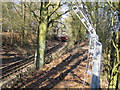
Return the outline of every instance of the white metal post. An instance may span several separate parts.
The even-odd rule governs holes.
[[[89,51],[90,57],[92,57],[93,61],[92,66],[92,71],[91,86],[90,84],[92,90],[94,88],[99,88],[100,82],[100,68],[101,64],[102,50],[102,45],[99,41],[98,43],[98,35],[97,35],[95,30],[93,26],[89,21],[87,17],[85,16],[83,12],[82,7],[78,8],[80,7],[77,5],[76,6],[72,6],[74,7],[72,8],[74,12],[78,17],[83,24],[86,28],[90,34],[90,40],[89,45],[90,47],[88,51]],[[79,14],[83,15],[82,16],[81,18]]]

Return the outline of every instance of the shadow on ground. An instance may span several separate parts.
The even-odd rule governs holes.
[[[21,60],[23,60],[28,59],[26,58],[30,56],[24,57],[25,54],[0,54],[2,56],[1,60],[2,58],[2,64],[5,65],[3,64],[7,64]],[[6,57],[8,58],[4,58],[4,56]]]
[[[83,50],[85,51],[75,53],[75,54],[68,56],[67,58],[57,65],[56,66],[56,67],[51,68],[48,72],[44,72],[38,73],[40,74],[36,76],[31,79],[26,80],[28,81],[22,82],[24,83],[17,88],[20,88],[25,86],[25,88],[48,88],[50,89],[56,86],[59,82],[63,80],[68,73],[72,72],[72,70],[73,70],[83,61],[87,59],[87,56],[85,56],[81,59],[76,62],[75,64],[70,67],[70,69],[66,69],[67,65],[68,65],[73,62],[75,62],[73,61],[81,55],[85,54],[86,50]],[[55,78],[53,76],[51,79],[51,76],[59,73],[60,72],[63,71],[65,72],[60,73],[60,74],[59,76]],[[47,85],[46,85],[42,87],[41,86],[40,84],[46,81],[48,82]],[[74,73],[73,75],[75,75]],[[81,83],[80,81],[79,83]]]

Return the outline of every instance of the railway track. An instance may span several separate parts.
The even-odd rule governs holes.
[[[2,76],[1,74],[0,79],[2,79],[2,80],[13,74],[18,72],[22,69],[30,65],[34,64],[34,55],[30,56],[29,58],[22,60],[20,60],[14,63],[12,63],[6,66],[0,68],[1,71],[2,69]],[[49,49],[50,50],[46,50],[45,52],[46,57],[47,56],[51,54],[56,51],[64,45],[64,43],[62,42],[60,43],[54,47]]]

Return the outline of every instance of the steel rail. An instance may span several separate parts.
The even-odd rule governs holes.
[[[28,66],[27,64],[34,64],[34,60],[33,62],[34,58],[34,55],[30,56],[29,58],[15,62],[16,63],[12,63],[8,65],[1,68],[0,68],[2,72],[2,76],[0,76],[0,79],[3,79],[12,74],[15,72],[20,71],[20,69],[21,69]],[[56,51],[57,50],[59,50],[57,49],[62,47],[64,43],[62,42],[57,45],[45,51],[45,55],[47,56]]]

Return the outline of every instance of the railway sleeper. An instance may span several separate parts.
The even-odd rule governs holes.
[[[5,75],[6,76],[1,77],[3,78],[3,83],[0,84],[2,88],[5,88],[12,87],[16,86],[16,83],[22,82],[22,81],[24,78],[25,77],[28,75],[33,73],[34,71],[34,61],[30,64],[30,68],[28,64],[27,64],[29,62],[26,62],[26,63],[25,65],[21,67],[21,65],[18,66],[20,67],[16,70],[15,70],[13,69],[15,69],[16,68],[12,69],[14,70],[13,72],[10,73]],[[54,59],[60,56],[61,54],[62,56],[62,53],[67,49],[65,49],[67,45],[67,43],[64,44],[63,42],[61,43],[55,47],[54,48],[53,50],[52,48],[51,54],[47,54],[46,57],[48,58],[44,58],[47,60],[45,61],[49,63]],[[57,51],[56,53],[54,49],[58,50]],[[31,61],[30,59],[29,61]],[[46,64],[48,63],[44,63]],[[32,68],[31,66],[32,64]],[[25,69],[26,67],[26,71]]]

